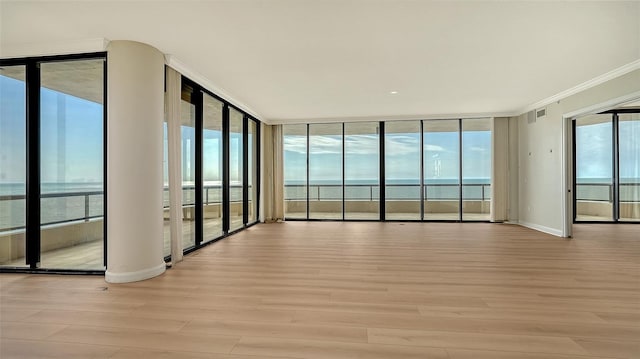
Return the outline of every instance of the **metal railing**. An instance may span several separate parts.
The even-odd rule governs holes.
[[[577,183],[575,191],[576,193],[576,201],[608,202],[613,203],[613,184],[609,183]],[[640,183],[636,182],[630,182],[628,183],[620,183],[619,187],[620,195],[619,193],[620,202],[640,202]]]
[[[41,193],[41,225],[52,225],[103,218],[103,191],[77,191],[73,192]],[[7,214],[5,218],[0,217],[0,231],[20,230],[25,228],[25,203],[26,197],[23,193],[19,195],[0,195],[0,203],[10,201],[24,201],[18,205],[17,209],[10,206],[6,209]],[[222,187],[218,185],[203,186],[203,197],[204,205],[218,204],[222,202]],[[195,186],[183,186],[183,193],[184,202],[182,208],[195,206]],[[232,185],[231,190],[231,203],[242,202],[242,185]],[[164,209],[169,208],[168,199],[168,187],[163,188],[164,196]],[[83,197],[82,201],[68,203],[77,197]],[[49,203],[57,200],[64,200],[64,203]],[[10,213],[19,218],[8,218]]]
[[[83,220],[86,221],[103,217],[103,201],[96,199],[101,205],[91,206],[91,197],[103,196],[103,191],[87,191],[85,192],[69,192],[47,193],[41,194],[41,225],[53,225]],[[83,197],[82,202],[73,204],[65,203],[63,214],[58,213],[61,206],[49,205],[47,200],[56,199],[65,199],[65,201],[77,197]],[[22,201],[26,200],[26,195],[4,195],[0,197],[0,202],[9,201]],[[22,223],[22,225],[16,226],[1,226],[0,231],[6,231],[22,229],[26,226]],[[76,215],[69,215],[69,212],[76,212]],[[25,222],[23,218],[18,222]],[[19,211],[24,216],[24,211]]]
[[[218,204],[222,204],[222,186],[218,185],[203,186],[203,205]],[[195,205],[195,186],[182,186],[183,196],[183,207]],[[230,185],[230,202],[241,202],[243,197],[242,194],[243,185]],[[163,206],[165,210],[169,208],[169,187],[163,187]],[[247,189],[251,191],[252,187],[250,184]],[[216,194],[213,190],[220,191]],[[212,193],[213,191],[213,195],[209,195]]]
[[[344,188],[345,200],[349,201],[351,200],[376,201],[380,200],[378,184],[346,184]],[[458,184],[424,184],[424,200],[455,200],[459,199],[460,193]],[[309,184],[309,200],[318,201],[331,201],[342,200],[342,185],[338,184]],[[420,196],[420,184],[390,184],[385,186],[386,200],[419,200]],[[491,185],[487,183],[480,184],[462,184],[463,200],[487,201],[491,199]],[[298,201],[307,199],[306,184],[285,184],[285,201]]]

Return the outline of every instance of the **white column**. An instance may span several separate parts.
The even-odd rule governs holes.
[[[106,282],[119,283],[143,280],[162,274],[165,270],[163,255],[163,201],[162,197],[163,179],[162,165],[163,157],[164,75],[164,58],[162,53],[149,45],[130,41],[111,41],[108,46],[107,63],[107,209],[107,270],[105,276]]]

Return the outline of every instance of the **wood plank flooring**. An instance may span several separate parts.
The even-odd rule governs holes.
[[[575,238],[568,240],[507,224],[465,223],[290,222],[257,225],[194,253],[158,278],[130,284],[108,284],[100,277],[0,274],[0,358],[215,358],[238,359],[261,358],[358,358],[543,359],[640,358],[640,227],[635,225],[585,224],[574,226]]]

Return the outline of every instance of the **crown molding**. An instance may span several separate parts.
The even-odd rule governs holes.
[[[60,42],[43,42],[14,44],[8,43],[3,43],[0,47],[0,58],[9,58],[32,57],[56,55],[62,55],[84,53],[101,52],[106,51],[109,41],[107,38],[90,38],[92,39],[75,40]]]
[[[640,59],[639,59],[599,76],[552,96],[532,104],[520,110],[517,115],[520,115],[555,102],[562,100],[573,95],[584,91],[626,74],[636,70],[640,69]]]
[[[245,103],[236,99],[226,91],[215,84],[203,75],[194,70],[173,55],[165,54],[165,64],[196,83],[220,97],[231,103],[235,106],[240,108],[257,119],[269,125],[269,121],[265,121],[258,113]]]

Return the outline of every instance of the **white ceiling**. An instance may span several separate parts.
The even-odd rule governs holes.
[[[192,70],[207,79],[232,100],[244,105],[261,119],[271,122],[347,118],[393,119],[400,118],[517,113],[532,104],[640,59],[640,2],[508,2],[452,1],[446,2],[390,0],[386,1],[324,0],[150,1],[85,1],[81,2],[0,0],[0,48],[2,57],[28,43],[72,42],[96,38],[136,40],[150,44],[178,59]]]

